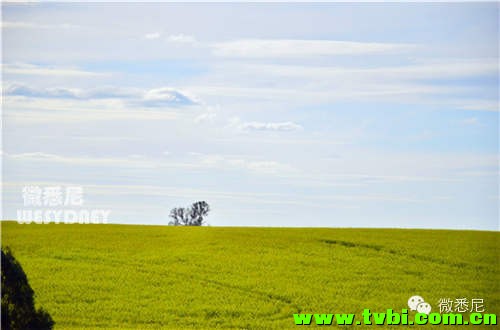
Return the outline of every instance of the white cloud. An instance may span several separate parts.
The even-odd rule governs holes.
[[[87,166],[102,166],[125,167],[140,167],[147,168],[156,167],[155,163],[141,157],[136,157],[133,155],[126,157],[99,157],[77,156],[72,156],[62,155],[40,152],[28,152],[30,153],[10,154],[6,154],[5,156],[13,160],[17,160],[25,162],[39,162],[62,163]]]
[[[28,6],[37,4],[41,1],[37,0],[6,0],[2,2],[7,5],[14,4],[17,6],[22,5]]]
[[[238,117],[233,117],[228,120],[228,127],[236,128],[236,129],[244,131],[296,131],[304,129],[301,125],[295,123],[290,121],[280,122],[259,122],[255,121],[249,122],[244,122]]]
[[[275,77],[320,80],[326,80],[330,81],[334,79],[345,82],[356,81],[371,81],[380,82],[423,79],[446,79],[487,75],[496,76],[498,71],[498,63],[497,59],[469,59],[465,60],[449,59],[445,59],[437,61],[424,61],[403,65],[379,66],[372,68],[337,66],[299,65],[265,64],[261,63],[257,64],[244,63],[230,64],[227,69],[245,75],[253,74],[258,76],[263,75]],[[228,66],[225,62],[224,66]]]
[[[145,38],[150,40],[157,39],[161,37],[161,34],[158,32],[151,32],[153,33],[149,33],[144,36]]]
[[[478,118],[474,117],[470,117],[470,118],[463,119],[461,122],[462,125],[471,126],[475,126],[479,125],[480,122],[479,122]]]
[[[141,103],[146,106],[150,106],[177,105],[181,106],[184,105],[193,105],[198,103],[195,97],[191,95],[187,92],[178,90],[170,87],[163,87],[151,89],[145,92]]]
[[[129,104],[149,107],[193,105],[198,103],[198,100],[187,92],[177,90],[170,87],[163,87],[146,90],[142,90],[138,88],[125,88],[109,86],[97,87],[85,89],[64,87],[58,87],[38,88],[16,83],[10,83],[4,88],[3,93],[8,96],[17,97],[36,98],[59,99],[87,100],[108,99],[113,99],[126,100]]]
[[[217,115],[216,113],[212,112],[208,112],[199,115],[194,118],[195,122],[199,123],[208,122],[212,122],[216,119]]]
[[[197,42],[196,38],[192,36],[183,34],[178,34],[176,35],[171,35],[167,37],[167,41],[174,43],[187,44],[196,44]]]
[[[229,155],[209,154],[208,155],[200,154],[198,155],[192,155],[198,158],[200,163],[201,164],[208,167],[222,169],[241,169],[260,174],[278,174],[293,173],[297,170],[290,165],[271,160],[258,160]]]
[[[259,62],[224,61],[216,66],[211,76],[204,81],[205,85],[189,86],[191,90],[206,98],[223,95],[228,102],[241,103],[242,100],[256,102],[289,102],[292,98],[295,106],[332,103],[340,101],[387,101],[393,103],[408,103],[438,106],[449,108],[484,111],[498,111],[498,102],[490,96],[481,100],[476,100],[463,96],[476,94],[482,91],[478,84],[448,84],[445,80],[497,76],[498,65],[496,60],[488,59],[442,59],[438,61],[419,61],[408,64],[382,65],[371,67],[340,66],[310,65],[271,64]],[[269,86],[273,86],[271,94]]]
[[[247,163],[246,166],[249,170],[260,173],[279,173],[285,171],[285,172],[289,172],[293,170],[291,166],[274,161],[253,161]]]
[[[21,96],[35,98],[48,98],[71,99],[83,99],[81,100],[97,99],[126,98],[141,97],[143,92],[139,89],[135,88],[125,88],[109,86],[95,87],[86,89],[66,87],[53,87],[39,88],[17,83],[7,83],[3,91],[5,95],[16,96]]]
[[[28,86],[20,84],[8,84],[3,90],[4,95],[17,96],[48,98],[79,98],[83,97],[82,91],[78,89],[66,88],[35,88]]]
[[[169,120],[174,120],[178,118],[178,115],[174,108],[169,108],[169,112],[164,109],[143,111],[140,104],[130,107],[129,103],[119,99],[83,99],[53,98],[28,98],[24,96],[9,96],[3,98],[3,113],[6,119],[12,122],[21,123],[60,123],[89,121],[142,120],[148,121]]]
[[[461,109],[475,111],[480,111],[499,112],[500,110],[499,104],[498,100],[485,100],[481,99],[479,100],[467,101],[461,102],[456,104],[457,107]]]
[[[110,73],[105,73],[93,72],[84,70],[77,68],[67,68],[57,67],[43,66],[25,63],[15,63],[13,64],[6,64],[2,65],[2,69],[4,73],[22,75],[38,75],[47,76],[80,77],[89,77],[106,76]]]
[[[356,55],[386,53],[397,53],[409,51],[415,49],[416,45],[404,44],[376,43],[345,41],[319,40],[279,39],[243,39],[239,40],[217,43],[213,44],[213,52],[215,56],[230,57],[261,58],[276,58],[321,56],[344,55]]]
[[[302,126],[292,122],[288,121],[286,122],[249,122],[243,123],[238,127],[243,130],[249,130],[270,131],[292,131],[303,130]]]
[[[132,154],[127,156],[107,157],[86,156],[78,155],[64,155],[41,152],[29,152],[25,153],[11,154],[4,153],[5,157],[14,161],[31,162],[38,163],[42,162],[55,163],[72,164],[76,166],[101,166],[121,168],[123,167],[144,168],[160,168],[197,169],[236,170],[243,170],[258,174],[283,174],[296,172],[292,166],[275,161],[267,160],[256,160],[236,156],[215,154],[189,153],[190,159],[186,160],[173,160],[166,163],[160,158],[153,158],[142,155]],[[164,152],[162,156],[170,156],[170,152]]]
[[[58,24],[47,24],[30,22],[16,21],[6,21],[2,22],[2,28],[15,29],[72,29],[81,28],[81,26],[66,23]]]

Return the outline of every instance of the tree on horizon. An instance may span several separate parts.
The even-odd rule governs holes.
[[[169,222],[169,225],[178,226],[202,226],[204,223],[204,219],[208,214],[210,207],[208,203],[204,201],[197,201],[190,206],[185,208],[177,207],[172,209],[169,216],[174,220]]]

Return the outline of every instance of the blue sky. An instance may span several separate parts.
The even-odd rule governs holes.
[[[213,208],[207,222],[215,226],[286,226],[498,229],[498,3],[407,3],[235,4],[33,3],[2,5],[3,73],[3,146],[4,218],[15,218],[17,209],[23,208],[22,187],[27,185],[54,186],[83,185],[87,208],[110,209],[112,223],[167,224],[169,209],[205,199]]]

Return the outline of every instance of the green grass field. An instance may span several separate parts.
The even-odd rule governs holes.
[[[293,313],[360,313],[365,308],[381,312],[389,308],[400,310],[407,307],[408,297],[421,294],[436,310],[439,298],[483,298],[487,312],[500,314],[499,232],[377,229],[311,229],[138,226],[112,225],[21,225],[11,222],[2,222],[2,246],[9,246],[23,267],[36,294],[36,302],[50,313],[56,322],[56,329],[109,328],[174,328],[204,328],[274,329],[295,328]],[[367,329],[381,326],[343,326],[342,328]],[[472,329],[484,328],[479,326],[468,326]]]

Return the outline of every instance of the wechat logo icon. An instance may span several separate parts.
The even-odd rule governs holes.
[[[420,296],[411,296],[408,301],[408,305],[411,311],[416,311],[419,313],[424,313],[428,315],[431,311],[431,307],[429,303],[425,302],[423,298]]]

